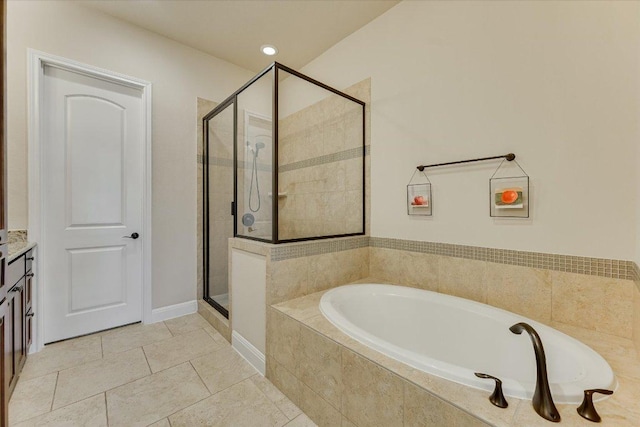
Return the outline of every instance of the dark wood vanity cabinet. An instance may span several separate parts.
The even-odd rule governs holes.
[[[33,249],[11,261],[7,269],[10,286],[7,295],[5,304],[7,313],[4,325],[5,350],[4,354],[5,360],[5,378],[6,391],[10,397],[17,382],[19,374],[26,361],[28,350],[32,340],[32,321],[33,313],[32,309],[33,279],[34,275],[31,268],[33,257]]]
[[[12,322],[9,303],[6,299],[0,306],[0,391],[0,405],[2,412],[2,418],[0,418],[0,427],[4,427],[8,426],[9,385],[12,360],[11,327]]]

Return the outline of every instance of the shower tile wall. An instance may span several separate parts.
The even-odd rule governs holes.
[[[197,98],[197,298],[200,300],[203,296],[204,281],[203,276],[203,240],[204,236],[203,229],[203,161],[204,156],[203,141],[203,117],[217,106],[216,102],[201,98]]]
[[[331,94],[322,100],[279,120],[279,219],[279,236],[280,240],[362,232],[362,179],[362,107],[337,95]],[[343,91],[369,104],[370,97],[370,81],[368,79]]]
[[[238,213],[240,218],[246,213],[253,215],[255,219],[250,232],[248,227],[243,227],[242,222],[238,221],[238,228],[245,230],[241,233],[248,236],[272,240],[272,184],[273,180],[272,155],[272,118],[264,115],[255,114],[239,105],[238,110],[238,128],[237,132],[238,144],[238,197],[243,199],[238,202]],[[261,149],[256,160],[257,177],[252,182],[253,152],[247,149],[247,141],[253,148],[257,142],[265,143],[265,147]],[[258,189],[259,188],[260,205],[257,212],[252,212],[257,209]],[[251,195],[251,205],[249,199]]]

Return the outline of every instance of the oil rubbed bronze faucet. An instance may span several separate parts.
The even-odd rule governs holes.
[[[520,334],[525,330],[529,335],[533,344],[536,360],[537,375],[535,391],[532,400],[532,404],[536,412],[542,417],[553,422],[561,422],[561,417],[553,401],[549,385],[546,364],[546,358],[542,342],[537,332],[528,323],[517,323],[509,328],[512,333],[516,334]]]

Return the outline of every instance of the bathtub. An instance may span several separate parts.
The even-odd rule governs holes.
[[[376,284],[344,285],[329,291],[321,297],[320,310],[327,319],[343,332],[360,342],[386,355],[432,375],[472,387],[489,391],[493,390],[493,381],[476,378],[474,372],[486,373],[502,379],[505,396],[531,400],[535,388],[536,366],[534,350],[528,334],[515,335],[509,331],[510,325],[524,321],[535,328],[542,340],[546,355],[548,374],[555,403],[580,404],[585,389],[600,388],[616,390],[617,381],[609,364],[596,352],[582,343],[552,328],[522,316],[484,304],[444,294],[400,286]],[[598,395],[600,400],[607,397]]]

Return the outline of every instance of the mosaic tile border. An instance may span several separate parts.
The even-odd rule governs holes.
[[[633,280],[636,282],[640,282],[640,269],[638,265],[634,262],[632,262],[632,266],[631,267],[633,276],[632,280]]]
[[[290,163],[279,167],[279,172],[286,172],[345,160],[362,157],[362,148],[356,148],[317,157],[297,162]],[[214,166],[233,167],[233,159],[214,157],[210,157],[210,165]],[[258,169],[262,171],[271,171],[271,165],[267,165],[258,163]],[[197,158],[197,164],[204,164],[204,155],[198,153]],[[251,166],[248,162],[239,161],[239,168],[247,168]],[[370,144],[365,147],[365,156],[370,155]]]
[[[288,259],[338,252],[355,249],[364,248],[369,246],[369,236],[361,236],[359,237],[337,238],[337,239],[313,241],[309,242],[287,244],[273,245],[270,250],[271,256],[271,261],[280,261]]]
[[[630,261],[573,256],[533,252],[477,247],[452,244],[371,237],[370,242],[371,247],[401,250],[492,262],[497,263],[582,274],[613,278],[636,280],[640,275],[640,271],[635,263]]]
[[[271,261],[277,261],[343,251],[367,247],[372,247],[399,250],[491,262],[512,265],[604,277],[640,281],[640,268],[635,262],[631,261],[585,257],[490,248],[460,245],[443,243],[363,236],[342,238],[288,244],[270,245]]]
[[[210,166],[219,166],[224,167],[233,168],[234,164],[232,159],[223,158],[215,157],[210,157]],[[270,164],[258,163],[258,171],[271,172],[272,168]],[[252,166],[252,162],[239,161],[239,169],[250,169]],[[197,164],[204,164],[204,155],[197,154]]]
[[[312,158],[279,166],[279,172],[286,172],[331,163],[362,157],[362,148],[360,147],[359,147],[339,152]],[[364,156],[370,155],[370,145],[366,145],[364,149]]]
[[[234,166],[233,159],[224,158],[216,157],[211,156],[210,158],[209,156],[209,164],[212,166],[217,166],[232,167]],[[197,157],[197,163],[202,164],[204,163],[204,158],[206,157],[202,154],[198,154]]]

